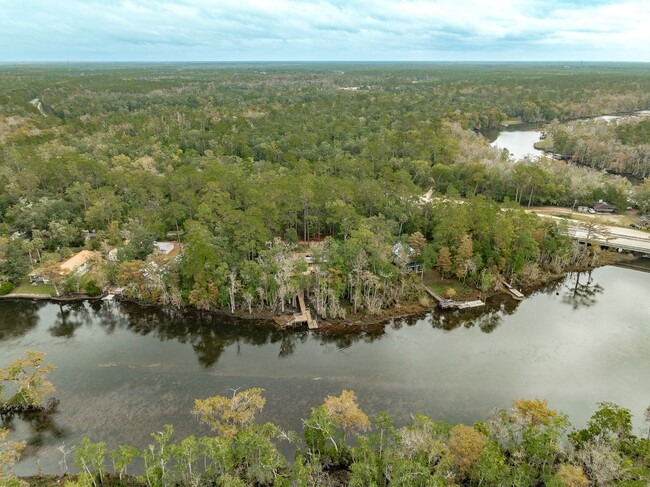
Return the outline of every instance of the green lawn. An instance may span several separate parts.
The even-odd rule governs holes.
[[[30,284],[28,279],[26,279],[9,294],[28,294],[41,295],[46,294],[52,296],[57,296],[54,287],[55,286],[42,284],[34,285]]]
[[[423,283],[438,294],[444,296],[447,290],[451,288],[456,291],[456,295],[453,299],[460,300],[465,300],[473,298],[476,296],[476,290],[467,286],[454,278],[443,278],[437,270],[424,271]]]

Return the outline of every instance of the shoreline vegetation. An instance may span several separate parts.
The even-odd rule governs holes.
[[[650,111],[643,116],[637,116],[633,113],[626,118],[619,118],[617,113],[602,119],[583,119],[572,121],[556,121],[545,126],[544,139],[534,144],[535,148],[543,151],[552,157],[586,167],[608,172],[610,174],[632,177],[642,184],[645,178],[650,174],[649,169],[644,162],[645,151],[639,151],[639,144],[647,145],[650,135]]]
[[[420,298],[403,304],[398,308],[384,310],[377,316],[360,315],[337,319],[319,320],[319,328],[324,331],[349,330],[358,327],[361,332],[369,326],[384,325],[391,321],[426,314],[436,307],[441,308],[434,301],[423,304],[422,299],[427,293],[422,293]],[[233,314],[223,310],[214,310],[206,311],[191,307],[171,308],[161,304],[152,304],[121,296],[114,296],[115,301],[125,301],[139,306],[159,308],[163,310],[170,309],[184,313],[200,312],[219,317],[233,318],[250,322],[263,322],[267,325],[282,328],[292,329],[297,328],[302,330],[303,326],[282,326],[292,315],[289,307],[284,314],[271,310],[264,312],[256,311],[249,313],[244,309],[238,307]],[[589,272],[598,267],[625,262],[635,259],[631,255],[612,252],[606,252],[600,255],[600,262],[593,266],[573,267],[559,274],[547,274],[539,277],[533,282],[529,282],[527,286],[521,286],[521,290],[526,294],[523,300],[536,290],[548,284],[563,279],[571,272]],[[98,301],[103,300],[111,293],[106,291],[96,297],[85,294],[69,296],[54,296],[42,294],[11,294],[0,296],[0,300],[27,300],[48,301],[61,304],[84,301]],[[510,293],[503,288],[484,294],[475,289],[467,289],[464,297],[469,301],[479,297],[487,302],[498,295],[514,299]],[[443,279],[437,282],[448,288],[454,284],[461,285],[462,283],[448,279]]]
[[[330,395],[304,419],[302,432],[287,431],[272,423],[260,423],[255,420],[266,404],[262,388],[234,389],[231,396],[214,396],[196,400],[191,413],[211,433],[178,439],[171,424],[152,434],[152,444],[140,450],[130,445],[118,445],[109,451],[104,442],[92,442],[87,436],[74,446],[57,448],[61,455],[61,475],[38,475],[20,478],[12,472],[26,446],[26,442],[9,440],[9,429],[0,429],[0,481],[4,487],[41,486],[89,487],[108,486],[193,486],[212,485],[236,487],[345,486],[357,487],[398,485],[405,487],[460,485],[474,486],[521,485],[546,485],[550,487],[581,487],[607,485],[644,486],[650,478],[650,406],[644,413],[644,426],[638,437],[633,430],[632,415],[629,410],[613,403],[601,402],[584,428],[572,427],[567,415],[549,407],[547,402],[538,398],[513,400],[509,408],[493,410],[485,420],[469,425],[448,423],[419,414],[413,415],[411,423],[399,427],[387,413],[379,413],[372,419],[360,408],[355,391],[343,390],[340,395]],[[55,388],[45,379],[53,365],[42,365],[43,353],[27,352],[26,357],[18,359],[0,371],[1,381],[15,383],[14,396],[6,400],[0,395],[0,405],[38,406]],[[3,410],[2,415],[22,413]]]

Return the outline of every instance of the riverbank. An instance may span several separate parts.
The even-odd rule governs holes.
[[[6,295],[0,296],[0,299],[16,299],[42,301],[50,301],[60,303],[65,303],[83,301],[95,301],[104,299],[108,293],[103,293],[97,296],[91,296],[87,294],[82,294],[67,296],[54,296],[47,294],[33,293],[11,293]]]
[[[533,144],[534,149],[541,151],[550,158],[565,162],[565,163],[597,171],[601,170],[595,166],[575,160],[572,155],[561,154],[553,151],[552,141],[547,138]],[[621,171],[614,168],[604,168],[605,172],[610,175],[624,177],[633,184],[637,185],[642,184],[644,178],[640,176],[627,171]]]
[[[432,311],[380,325],[344,326],[326,331],[280,330],[263,322],[219,318],[211,314],[164,312],[161,308],[136,306],[128,303],[93,302],[64,306],[63,316],[57,304],[25,301],[0,301],[0,353],[4,365],[33,347],[46,353],[47,361],[57,365],[51,376],[61,402],[46,431],[33,431],[30,423],[16,419],[13,439],[25,439],[35,446],[16,470],[17,475],[34,475],[38,470],[37,457],[44,473],[60,473],[58,446],[78,444],[84,436],[106,443],[109,450],[119,444],[130,444],[142,450],[151,442],[150,433],[171,422],[177,426],[175,439],[199,433],[196,421],[188,415],[196,398],[232,394],[231,389],[261,387],[267,391],[267,406],[259,420],[276,422],[285,430],[302,428],[300,418],[308,418],[313,404],[344,389],[356,391],[366,412],[388,411],[400,425],[410,421],[410,413],[421,412],[447,421],[471,424],[485,416],[496,405],[507,405],[512,397],[534,397],[542,392],[552,406],[566,410],[582,425],[592,412],[585,406],[604,400],[630,405],[638,415],[648,405],[643,393],[650,364],[646,298],[649,288],[648,274],[608,265],[591,273],[573,274],[532,292],[523,303],[496,294],[484,308],[455,312]]]
[[[318,328],[315,332],[334,333],[356,331],[361,332],[376,326],[384,326],[395,320],[424,316],[435,308],[439,308],[444,312],[451,312],[439,306],[426,292],[422,291],[418,297],[392,308],[384,309],[375,315],[362,314],[348,315],[344,318],[332,319],[317,318]],[[229,320],[234,319],[280,329],[303,330],[305,326],[280,326],[278,318],[292,315],[297,309],[288,306],[284,314],[274,310],[252,310],[251,314],[245,308],[239,308],[233,313],[222,310],[202,310],[186,306],[178,308],[155,303],[147,303],[121,295],[115,295],[114,300],[133,304],[143,308],[161,309],[165,311],[179,313],[185,317],[196,316],[208,316]],[[594,266],[573,266],[560,273],[544,273],[533,279],[529,279],[525,285],[518,283],[515,287],[524,293],[523,300],[539,289],[551,283],[562,279],[572,272],[588,272],[600,267],[634,261],[634,256],[608,251],[599,254],[599,262]],[[60,304],[88,301],[101,301],[111,293],[105,292],[98,296],[91,296],[83,294],[57,297],[38,294],[12,294],[0,296],[0,300],[47,301]],[[477,289],[469,288],[455,279],[447,278],[442,281],[447,288],[464,287],[467,291],[460,297],[470,302],[480,298],[485,304],[499,296],[518,301],[502,285],[488,292],[481,292]]]

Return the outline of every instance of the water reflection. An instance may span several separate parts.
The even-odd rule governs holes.
[[[433,327],[449,331],[457,328],[461,326],[468,328],[477,327],[483,332],[488,334],[493,332],[502,322],[505,317],[514,314],[521,302],[505,297],[497,296],[492,299],[487,306],[479,308],[475,308],[464,310],[458,310],[451,312],[439,312],[432,316],[431,323]]]
[[[121,329],[143,336],[152,336],[161,341],[172,341],[191,345],[199,363],[207,369],[218,363],[223,353],[229,346],[278,344],[278,358],[284,358],[293,355],[299,346],[311,337],[323,345],[331,344],[340,350],[348,349],[357,342],[372,343],[385,336],[387,327],[394,330],[415,325],[425,317],[432,327],[449,331],[462,326],[469,328],[476,326],[485,333],[490,333],[498,327],[504,316],[513,314],[520,303],[507,298],[495,298],[488,307],[450,312],[434,311],[427,315],[413,315],[372,325],[359,326],[342,325],[323,330],[314,335],[305,330],[279,330],[267,322],[258,322],[194,312],[142,307],[130,303],[108,302],[81,302],[59,303],[52,324],[47,330],[52,337],[72,339],[80,328],[98,324],[108,336]],[[38,324],[40,310],[46,303],[22,301],[12,303],[9,313],[0,313],[9,318],[0,327],[0,340],[23,335]]]
[[[87,303],[79,302],[64,303],[58,302],[59,310],[56,315],[53,325],[48,329],[53,337],[72,338],[76,330],[82,326],[90,326],[96,317],[96,313],[91,313],[92,308]]]
[[[570,274],[562,286],[563,287],[562,302],[570,305],[574,310],[583,307],[590,307],[596,304],[598,295],[604,293],[604,287],[594,281],[591,270],[585,273],[579,272]],[[583,278],[581,282],[581,277]]]
[[[141,307],[130,303],[92,301],[82,302],[60,303],[48,331],[52,337],[71,339],[80,328],[98,324],[108,336],[121,329],[143,336],[152,336],[161,341],[171,341],[191,345],[199,363],[206,369],[218,363],[225,350],[234,345],[239,350],[242,344],[260,347],[269,344],[278,344],[278,358],[285,358],[294,354],[300,345],[312,337],[322,345],[332,344],[339,350],[348,349],[358,342],[372,343],[385,336],[387,327],[396,330],[414,325],[424,318],[435,329],[450,331],[460,327],[469,328],[475,327],[488,334],[497,329],[506,317],[514,314],[521,303],[502,296],[490,298],[487,307],[443,312],[435,310],[425,316],[415,315],[391,320],[376,325],[356,326],[343,325],[313,334],[305,330],[279,330],[267,322],[257,322],[196,312],[182,312],[177,310]],[[539,290],[548,294],[561,294],[561,302],[571,305],[573,309],[592,306],[604,289],[589,273],[572,273],[562,282],[552,283]],[[0,340],[25,335],[39,323],[39,312],[46,303],[23,301],[3,306],[8,312],[0,313],[6,320],[0,327]]]
[[[96,321],[110,333],[121,327],[142,336],[152,335],[162,341],[170,340],[191,345],[200,364],[206,368],[214,366],[228,347],[243,344],[257,346],[263,346],[267,344],[279,344],[278,357],[282,358],[292,355],[300,344],[306,342],[310,336],[308,330],[280,330],[268,322],[255,322],[229,317],[211,315],[197,312],[184,312],[154,308],[144,308],[127,303],[106,303],[98,307],[86,307],[85,313],[67,315],[67,327],[79,326],[81,317]],[[381,338],[385,333],[384,328],[386,324],[361,327],[344,325],[317,334],[316,339],[322,344],[333,344],[339,349],[348,348],[358,341],[370,343]],[[388,322],[391,327],[398,328],[404,325],[413,326],[422,316],[412,316]]]
[[[19,337],[25,335],[38,325],[40,317],[40,310],[48,303],[41,301],[22,301],[4,300],[0,303],[8,312],[0,314],[0,341]]]
[[[108,322],[109,331],[118,327],[122,327],[142,336],[152,335],[162,341],[171,340],[191,345],[201,365],[207,368],[216,364],[226,348],[232,345],[242,343],[260,345],[286,340],[279,355],[291,353],[292,347],[289,342],[288,334],[263,323],[252,323],[236,319],[198,313],[183,313],[179,311],[154,308],[143,308],[125,303],[112,303],[113,313],[119,317]]]
[[[23,435],[26,439],[27,444],[22,456],[25,458],[35,456],[43,445],[52,444],[59,441],[66,436],[68,432],[57,423],[56,417],[59,401],[51,399],[44,410],[35,412],[21,413],[12,413],[0,415],[0,427],[11,431],[15,431],[19,425],[22,429],[26,427],[30,434]]]

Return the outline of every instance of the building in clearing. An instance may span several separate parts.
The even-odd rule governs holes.
[[[611,214],[612,213],[616,210],[616,207],[606,202],[601,199],[596,203],[594,203],[593,208],[596,212],[597,213]]]
[[[61,263],[59,267],[61,274],[66,274],[75,273],[82,274],[87,271],[93,258],[97,257],[99,254],[96,252],[87,250],[83,250]]]

